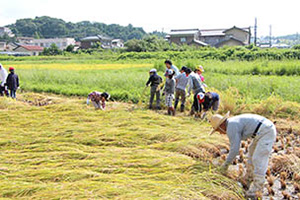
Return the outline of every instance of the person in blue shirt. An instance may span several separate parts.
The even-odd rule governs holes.
[[[206,92],[208,93],[203,94],[205,93],[198,94],[198,98],[200,107],[200,112],[201,112],[203,108],[203,112],[201,116],[202,120],[206,115],[206,112],[210,109],[214,110],[212,111],[217,111],[219,109],[220,99],[219,95],[217,93],[213,92]]]
[[[167,67],[166,71],[165,76],[168,76],[167,73],[168,70],[170,69],[174,71],[174,77],[178,76],[180,73],[178,68],[174,65],[172,63],[170,60],[166,60],[165,63],[166,67]]]

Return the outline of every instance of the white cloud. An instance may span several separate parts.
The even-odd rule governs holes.
[[[67,21],[76,22],[86,20],[107,23],[114,23],[124,25],[132,24],[135,26],[143,27],[146,31],[163,30],[167,31],[174,28],[226,28],[234,25],[246,27],[254,25],[254,18],[257,17],[259,26],[258,35],[269,35],[269,25],[272,24],[274,35],[293,34],[300,30],[297,21],[300,17],[300,13],[297,11],[300,5],[300,0],[273,1],[267,0],[254,0],[250,1],[240,0],[187,0],[183,1],[165,0],[108,0],[87,0],[83,1],[65,0],[11,0],[0,6],[0,25],[5,25],[15,22],[16,19],[23,18],[48,15],[46,16],[61,18]]]

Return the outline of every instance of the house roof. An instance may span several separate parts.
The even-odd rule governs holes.
[[[246,45],[244,42],[236,38],[232,37],[228,39],[221,42],[217,44],[216,45],[216,46],[220,46],[225,43],[231,40],[233,40],[241,44],[242,45]]]
[[[200,30],[201,36],[205,37],[212,36],[225,36],[227,31],[229,31],[233,29],[237,29],[248,33],[249,32],[249,28],[241,28],[234,26],[232,28],[226,29],[204,29]]]
[[[16,48],[16,49],[20,47],[22,47],[27,50],[30,51],[43,51],[44,48],[39,46],[27,45],[20,45],[20,46]]]
[[[225,36],[226,34],[224,32],[225,29],[208,29],[204,30],[200,30],[201,37],[202,36],[204,37],[209,36]]]
[[[224,30],[224,33],[231,30],[236,29],[243,31],[248,33],[249,31],[249,27],[247,28],[241,28],[234,26],[233,27],[228,29]]]
[[[168,34],[171,36],[175,36],[188,35],[193,35],[199,32],[199,29],[179,29],[175,30],[170,30],[172,31]]]
[[[195,39],[192,41],[200,45],[204,46],[208,46],[208,44],[198,40]]]
[[[112,38],[103,36],[102,35],[99,35],[95,36],[89,36],[81,39],[81,41],[91,41],[106,40],[112,40]]]

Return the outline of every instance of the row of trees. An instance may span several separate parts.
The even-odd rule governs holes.
[[[115,24],[108,25],[103,23],[93,23],[88,21],[78,22],[79,23],[65,22],[64,20],[60,19],[44,16],[42,17],[37,17],[33,19],[29,18],[17,20],[15,24],[12,24],[8,26],[17,36],[22,36],[40,38],[72,37],[78,40],[79,39],[88,36],[100,34],[111,37],[116,38],[122,39],[125,41],[133,39],[140,39],[147,34],[142,28],[133,27],[130,23],[128,26],[122,26]]]

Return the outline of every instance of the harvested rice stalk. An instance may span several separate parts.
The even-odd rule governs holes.
[[[270,187],[272,187],[274,184],[274,180],[275,180],[274,176],[271,175],[267,177],[267,180]]]
[[[300,191],[300,185],[299,184],[295,182],[294,185],[294,191],[295,193],[299,193]]]
[[[268,193],[270,196],[274,196],[275,194],[275,193],[271,186],[267,186]]]
[[[289,194],[287,193],[289,192],[283,191],[282,190],[283,199],[291,200],[289,199],[291,199],[291,195]]]
[[[286,184],[285,180],[282,180],[281,178],[280,182],[282,191],[283,190],[287,189],[286,188]]]
[[[273,157],[271,161],[272,171],[276,173],[286,172],[288,177],[292,174],[296,173],[299,174],[300,172],[300,159],[296,156],[293,154],[289,155],[278,155]]]
[[[280,175],[280,179],[282,180],[286,180],[287,178],[287,173],[285,172],[281,172]]]

